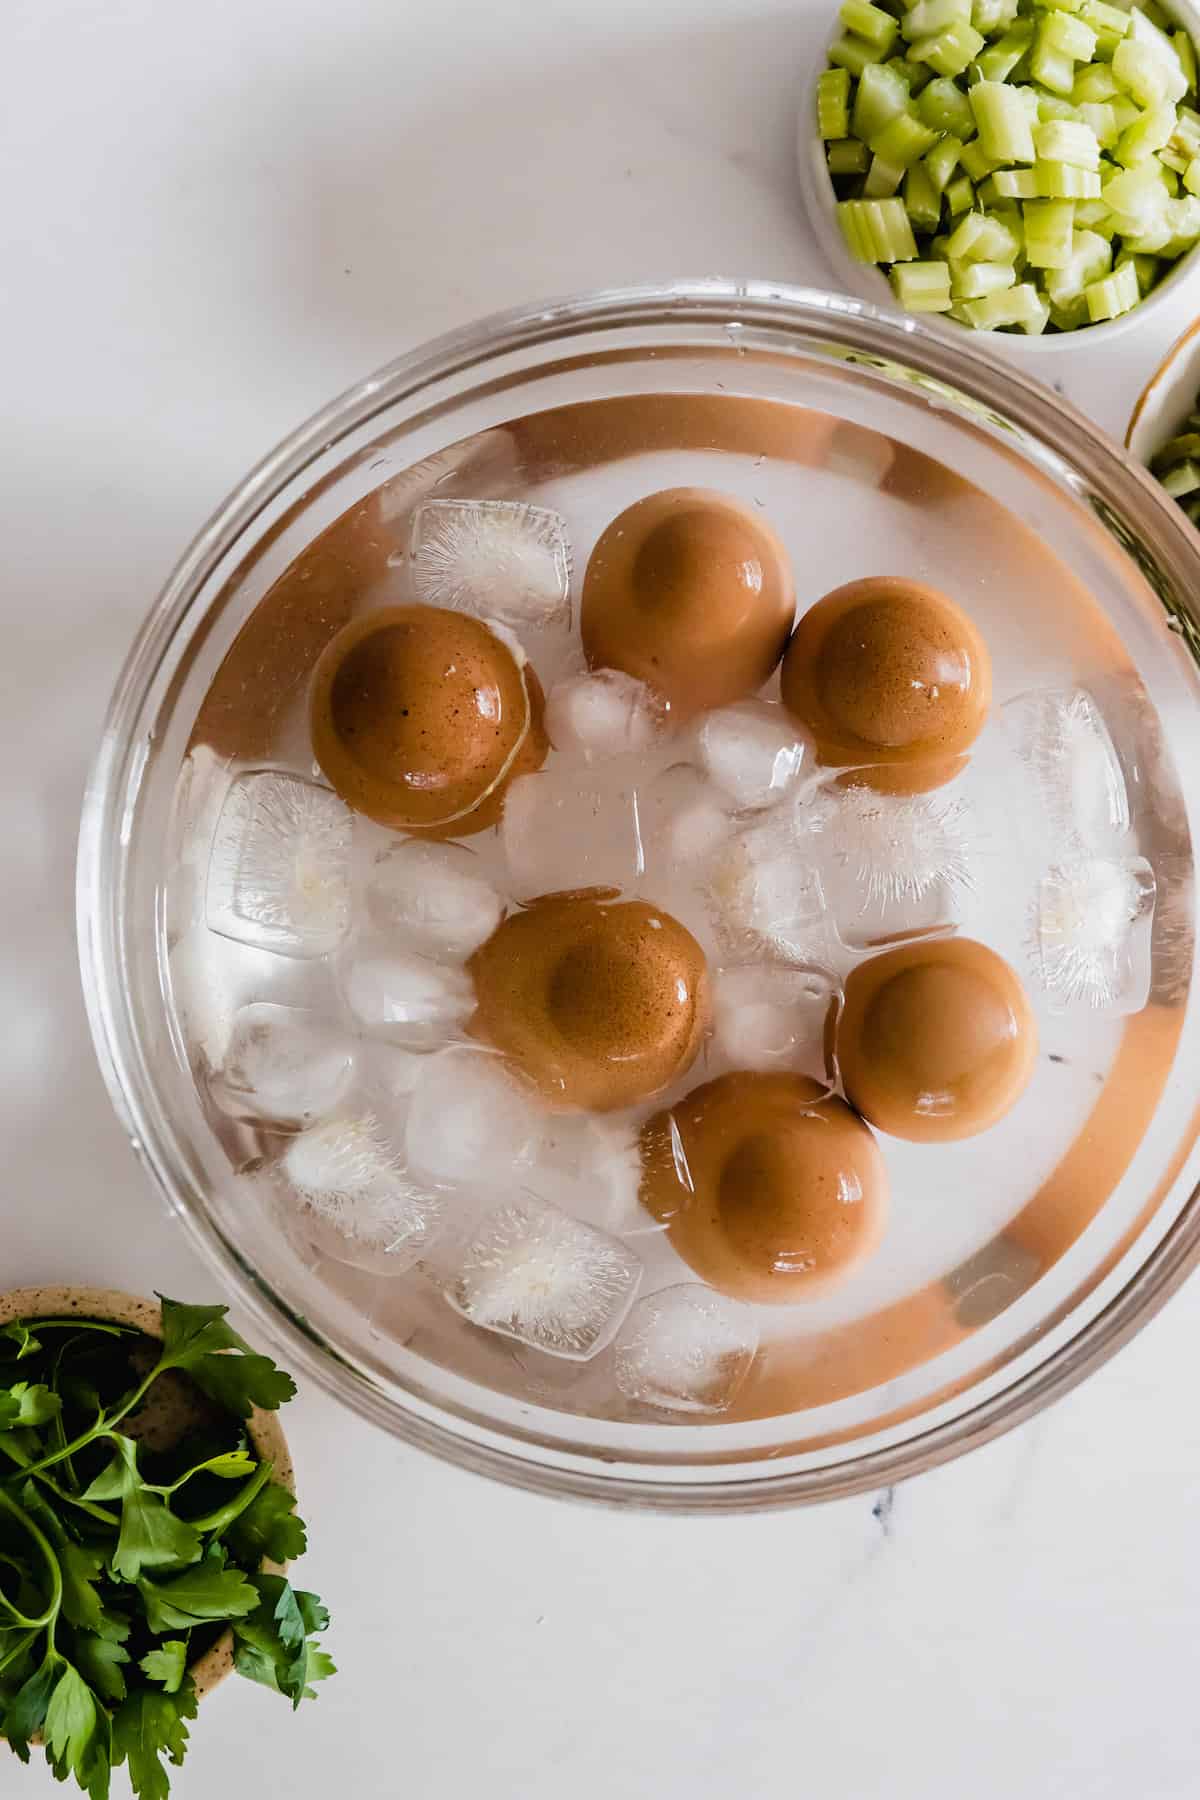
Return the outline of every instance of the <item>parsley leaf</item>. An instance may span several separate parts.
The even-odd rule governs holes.
[[[28,1742],[43,1726],[58,1671],[53,1653],[48,1651],[43,1663],[18,1691],[9,1704],[2,1717],[3,1732],[11,1748],[23,1763],[29,1760]]]
[[[21,1382],[7,1389],[0,1389],[0,1431],[41,1425],[56,1417],[61,1409],[61,1399],[45,1385]]]
[[[190,1676],[176,1694],[168,1694],[157,1689],[139,1689],[129,1695],[112,1717],[112,1759],[115,1767],[128,1762],[130,1784],[139,1800],[167,1800],[171,1782],[161,1759],[165,1756],[177,1767],[183,1763],[189,1738],[185,1721],[195,1719],[198,1705]]]
[[[188,1565],[199,1558],[202,1546],[198,1533],[186,1522],[177,1518],[159,1495],[145,1486],[137,1469],[137,1445],[132,1439],[113,1433],[116,1450],[112,1460],[84,1493],[85,1500],[121,1499],[121,1521],[119,1539],[110,1563],[115,1576],[136,1582],[144,1568]]]
[[[224,1533],[224,1540],[236,1558],[254,1568],[265,1559],[280,1564],[290,1563],[304,1554],[307,1546],[306,1528],[303,1521],[295,1514],[296,1497],[279,1483],[270,1482]]]
[[[142,1578],[136,1583],[144,1601],[147,1625],[154,1635],[183,1630],[211,1621],[236,1620],[251,1612],[259,1602],[256,1590],[239,1569],[225,1569],[216,1559],[207,1559],[169,1580],[160,1582]]]
[[[0,1359],[19,1361],[40,1351],[42,1347],[40,1343],[25,1324],[19,1320],[0,1327]],[[16,1344],[15,1352],[9,1350],[9,1344]]]
[[[100,1634],[77,1632],[74,1637],[72,1652],[74,1662],[91,1685],[107,1701],[113,1702],[125,1699],[126,1683],[121,1666],[130,1663],[130,1655],[121,1641]]]
[[[67,1663],[54,1688],[48,1704],[44,1728],[47,1751],[57,1777],[62,1781],[69,1773],[78,1776],[85,1767],[96,1731],[98,1711],[95,1695],[74,1666]]]
[[[294,1381],[267,1357],[254,1353],[226,1321],[226,1306],[187,1306],[161,1295],[163,1338],[162,1367],[184,1369],[211,1398],[235,1416],[247,1418],[255,1406],[272,1411],[296,1395]]]
[[[250,1617],[233,1622],[238,1646],[235,1661],[239,1672],[286,1695],[296,1708],[304,1697],[311,1697],[313,1683],[336,1671],[330,1659],[308,1640],[308,1634],[325,1630],[330,1617],[317,1595],[293,1588],[284,1577],[259,1574],[251,1578],[260,1600]]]
[[[150,1679],[162,1683],[167,1693],[176,1693],[181,1687],[186,1670],[187,1644],[183,1639],[172,1639],[166,1641],[158,1648],[149,1652],[140,1660],[139,1667]]]
[[[63,1583],[62,1611],[69,1623],[88,1631],[100,1632],[103,1619],[103,1606],[95,1585],[104,1566],[105,1558],[102,1550],[66,1542],[59,1547],[59,1561]]]

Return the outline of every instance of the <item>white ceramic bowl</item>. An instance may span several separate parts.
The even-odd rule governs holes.
[[[836,197],[826,164],[825,149],[816,127],[815,96],[816,78],[829,61],[824,54],[819,68],[809,71],[799,109],[797,136],[798,163],[804,206],[825,259],[848,293],[898,311],[889,281],[878,266],[860,263],[849,253],[835,214]],[[1019,359],[1036,358],[1076,349],[1093,350],[1135,330],[1153,316],[1160,316],[1165,300],[1177,298],[1186,285],[1200,285],[1200,243],[1177,261],[1171,271],[1136,308],[1114,320],[1072,331],[1030,337],[1023,333],[970,331],[971,339]],[[1200,47],[1200,8],[1190,0],[1173,0],[1167,9]],[[956,336],[969,328],[935,314],[920,314],[922,323],[933,331]],[[842,33],[836,20],[826,48]]]
[[[1137,460],[1148,466],[1156,453],[1179,429],[1187,415],[1196,404],[1200,386],[1200,323],[1200,319],[1188,327],[1172,346],[1142,392],[1134,408],[1125,437],[1126,447]]]

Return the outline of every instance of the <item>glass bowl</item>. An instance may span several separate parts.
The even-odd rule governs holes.
[[[83,983],[99,1058],[116,1108],[161,1193],[230,1290],[296,1365],[366,1417],[449,1460],[533,1490],[667,1510],[738,1510],[829,1498],[897,1481],[954,1456],[1029,1417],[1100,1364],[1165,1301],[1200,1255],[1195,1067],[1200,1067],[1190,892],[1177,895],[1169,941],[1155,943],[1150,1004],[1134,1016],[1105,1024],[1112,1046],[1080,1126],[1048,1177],[998,1218],[1001,1152],[973,1161],[966,1191],[937,1200],[992,1219],[972,1244],[845,1329],[823,1330],[759,1402],[705,1423],[574,1410],[561,1365],[539,1369],[468,1325],[455,1353],[434,1361],[428,1326],[373,1305],[371,1277],[333,1279],[323,1258],[301,1252],[237,1175],[198,1090],[171,994],[171,897],[188,857],[176,838],[181,773],[202,705],[244,624],[285,572],[307,583],[308,617],[319,619],[352,587],[387,577],[415,495],[448,478],[465,440],[501,444],[509,471],[529,420],[535,441],[581,406],[616,406],[635,451],[665,406],[694,416],[692,448],[805,465],[817,440],[830,478],[851,465],[862,490],[859,541],[871,545],[872,507],[912,508],[935,568],[939,533],[967,533],[969,579],[1001,597],[1009,555],[1044,589],[1045,629],[1071,647],[1073,607],[1091,608],[1108,648],[1124,769],[1147,855],[1189,865],[1200,794],[1197,557],[1188,523],[1144,472],[1065,402],[972,346],[855,300],[761,283],[707,282],[593,295],[492,318],[401,359],[334,402],[253,471],[198,535],[151,611],[117,685],[83,811],[78,898]],[[283,680],[272,658],[244,665],[239,681]],[[800,578],[817,581],[823,520],[805,525],[814,560]],[[818,477],[791,470],[798,508]]]

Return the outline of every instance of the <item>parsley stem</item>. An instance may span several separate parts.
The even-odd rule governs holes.
[[[24,1472],[28,1475],[40,1474],[44,1470],[70,1458],[77,1452],[98,1438],[112,1435],[114,1427],[139,1405],[157,1377],[163,1370],[165,1358],[160,1360],[148,1374],[111,1413],[101,1414],[95,1425],[63,1447],[44,1456],[36,1462],[29,1465]]]
[[[0,1593],[0,1602],[18,1624],[28,1630],[36,1630],[54,1626],[62,1603],[63,1587],[61,1567],[52,1545],[25,1509],[4,1490],[0,1487],[0,1505],[7,1510],[33,1539],[42,1553],[50,1579],[51,1597],[47,1609],[41,1617],[33,1619],[24,1616]]]
[[[110,1510],[88,1501],[64,1488],[43,1470],[35,1478],[59,1499],[86,1512],[92,1517],[103,1523],[115,1526],[119,1524],[118,1516]],[[6,1453],[17,1465],[23,1475],[29,1476],[31,1471],[29,1462],[17,1446],[9,1441],[6,1435],[0,1433],[0,1450]]]

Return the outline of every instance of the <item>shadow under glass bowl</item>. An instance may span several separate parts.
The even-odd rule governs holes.
[[[693,416],[693,446],[779,463],[801,515],[819,442],[825,473],[850,461],[865,484],[860,538],[870,561],[873,520],[899,522],[934,554],[942,531],[966,532],[980,583],[996,585],[1012,554],[1049,579],[1047,607],[1089,606],[1158,759],[1158,785],[1145,779],[1146,741],[1122,746],[1128,780],[1139,795],[1145,854],[1188,863],[1200,797],[1200,621],[1192,602],[1200,573],[1193,533],[1155,484],[1064,401],[973,347],[853,300],[761,283],[706,282],[598,294],[492,318],[400,359],[336,401],[263,461],[203,528],[152,609],[117,685],[84,808],[77,897],[83,982],[99,1059],[116,1108],[161,1193],[230,1289],[291,1361],[368,1419],[452,1461],[533,1490],[667,1510],[739,1510],[840,1496],[907,1477],[991,1438],[1070,1389],[1152,1315],[1200,1257],[1196,1083],[1200,1057],[1189,899],[1171,944],[1156,947],[1151,1004],[1113,1029],[1113,1051],[1079,1140],[983,1240],[853,1322],[766,1358],[754,1402],[704,1425],[575,1409],[556,1369],[536,1371],[506,1343],[461,1324],[462,1346],[439,1360],[422,1319],[391,1321],[289,1239],[237,1174],[199,1090],[171,999],[169,897],[180,859],[172,834],[181,773],[204,701],[246,622],[293,564],[310,573],[312,618],[370,569],[387,572],[426,470],[467,441],[501,443],[513,468],[539,435],[570,461],[546,423],[577,418],[576,408],[613,407],[629,454],[665,411]],[[987,1209],[986,1179],[960,1203]],[[1108,1146],[1104,1181],[1086,1144]],[[1020,661],[1019,633],[996,663]],[[325,531],[315,562],[297,565]],[[993,522],[971,539],[973,517]]]

